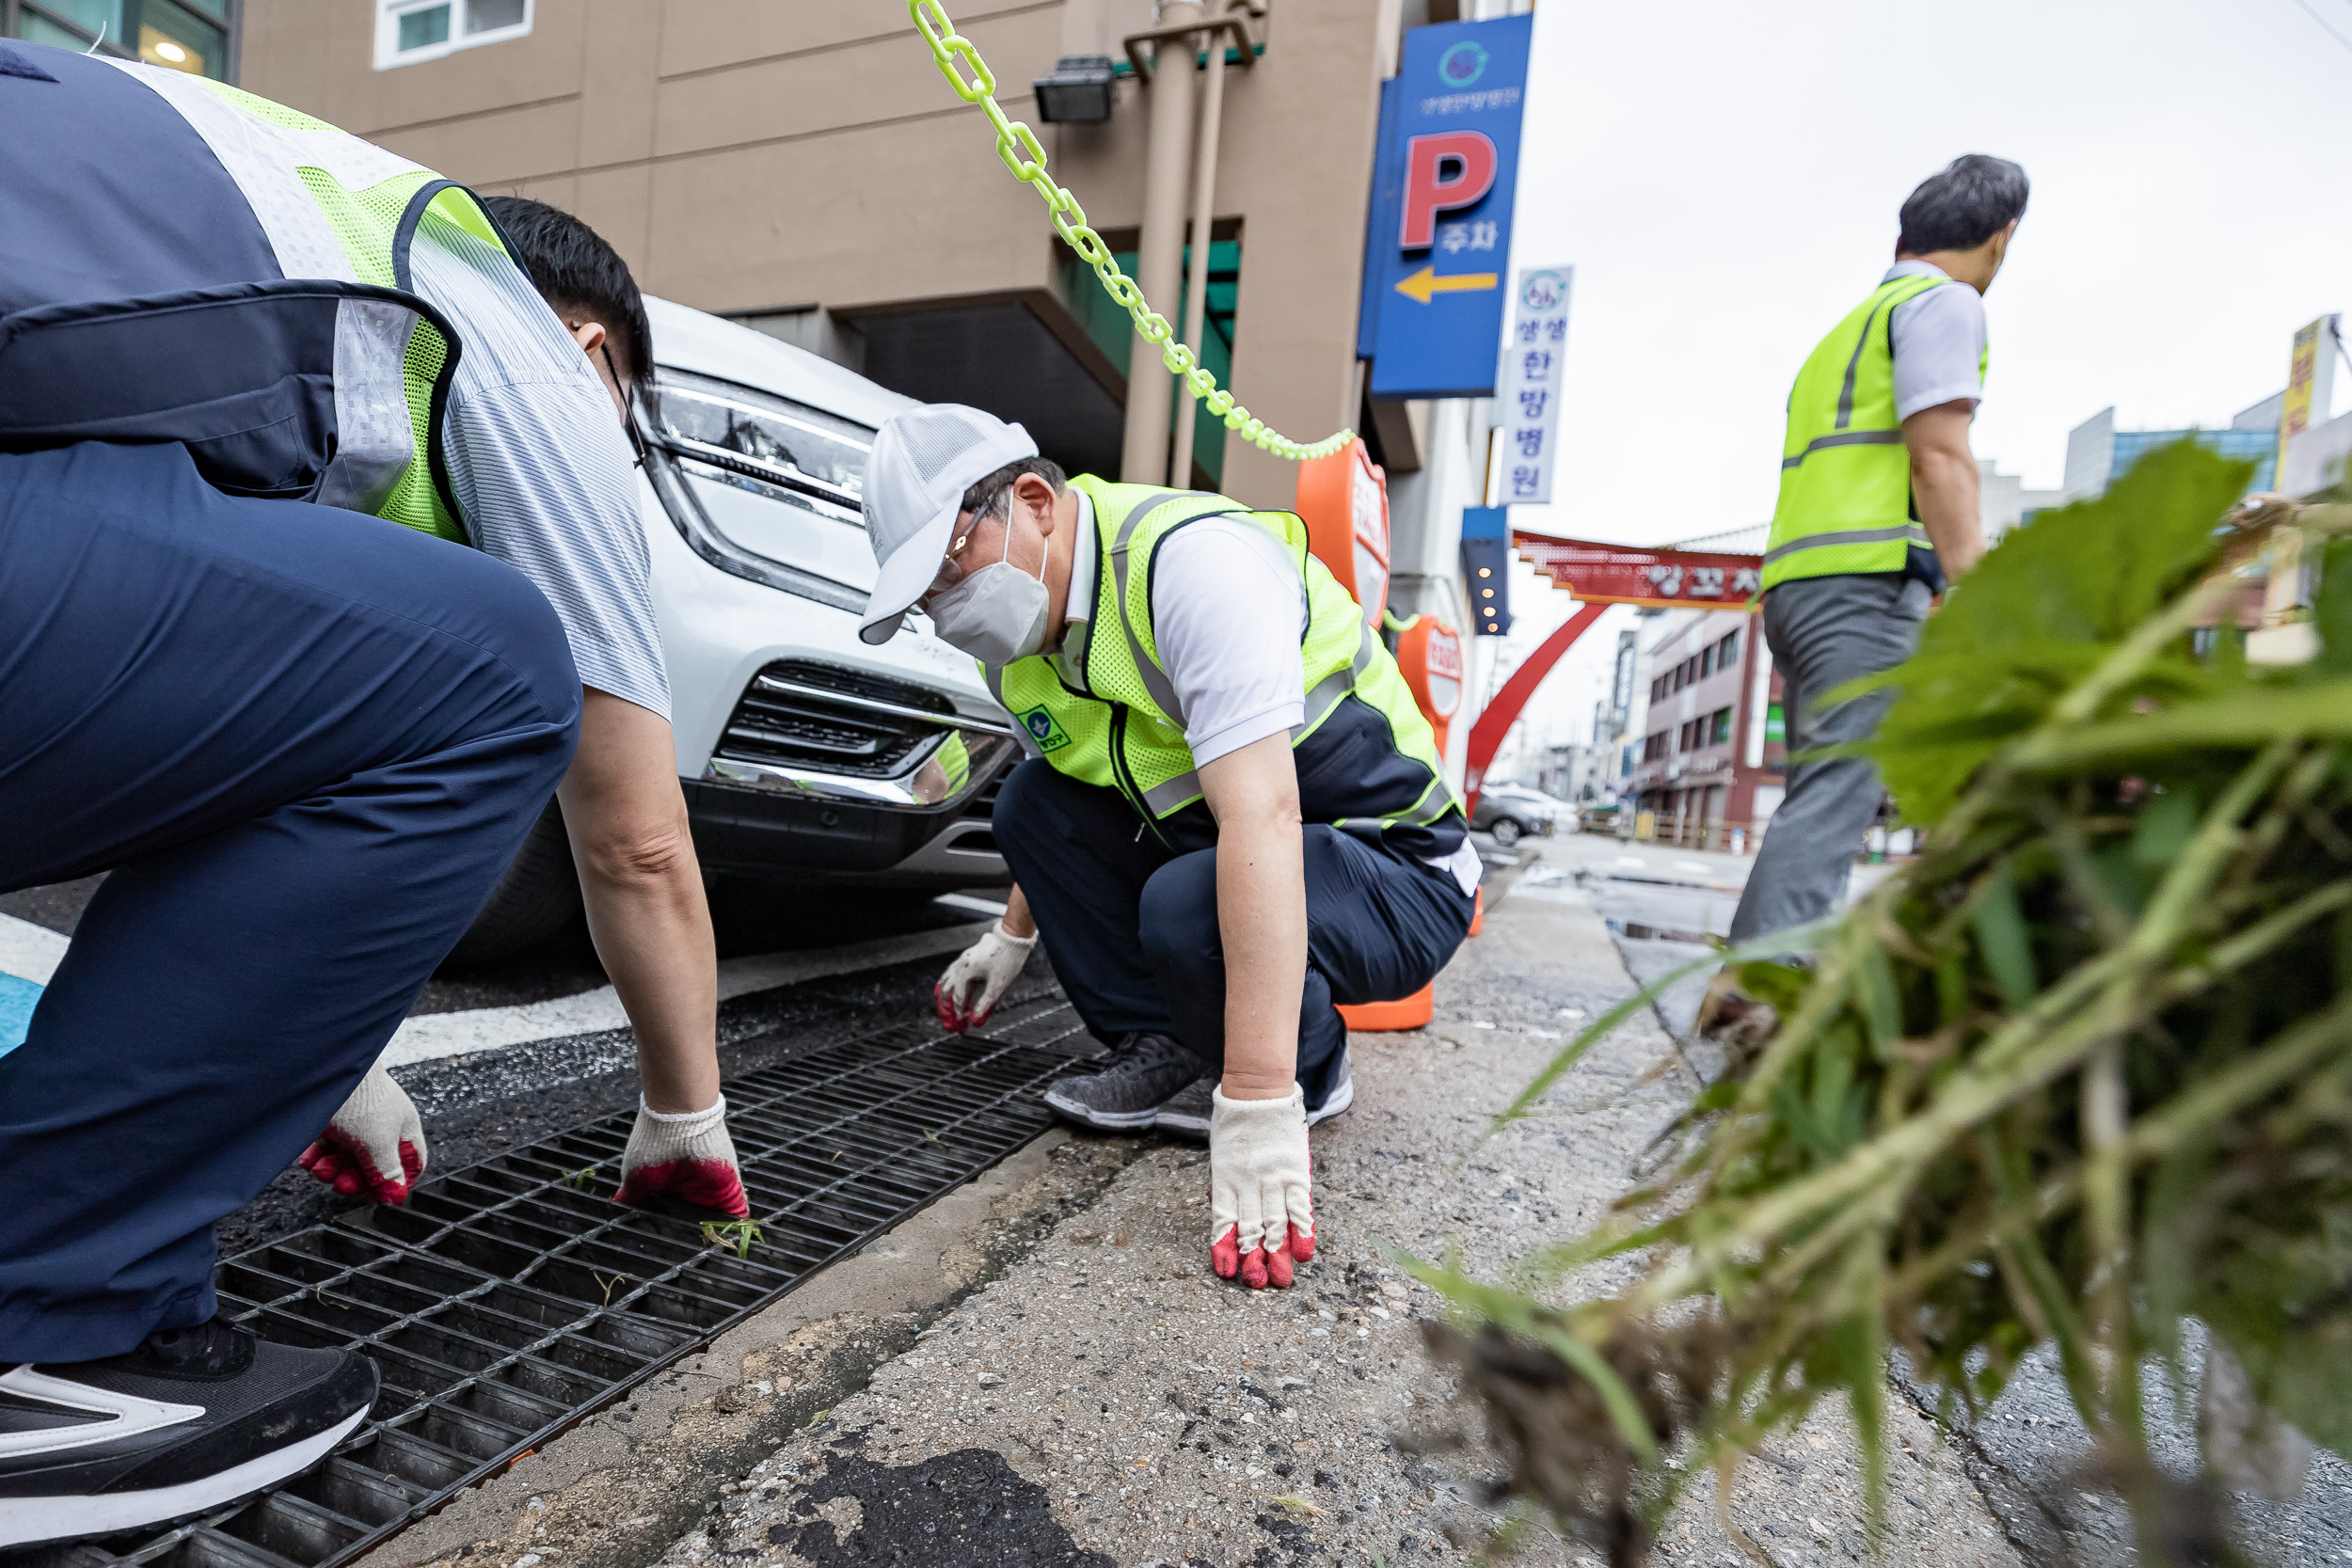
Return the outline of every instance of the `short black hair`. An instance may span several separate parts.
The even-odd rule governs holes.
[[[1045,480],[1057,495],[1067,489],[1066,471],[1053,461],[1042,457],[1025,457],[1004,466],[968,487],[960,504],[960,514],[984,514],[993,510],[997,502],[1024,475],[1034,474]]]
[[[640,291],[627,264],[610,244],[578,217],[545,203],[517,196],[486,197],[483,204],[512,245],[539,292],[551,302],[576,307],[606,326],[609,333],[618,338],[628,374],[642,395],[648,389],[653,368],[649,324]]]
[[[1962,156],[1920,184],[1901,205],[1898,252],[1917,256],[1938,251],[1959,251],[1976,248],[2022,215],[2027,205],[2030,185],[2023,167],[2012,162],[1980,153]]]

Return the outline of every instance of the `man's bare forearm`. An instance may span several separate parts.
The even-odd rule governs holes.
[[[1284,732],[1254,743],[1201,768],[1202,789],[1218,821],[1216,895],[1227,983],[1225,1058],[1221,1088],[1230,1100],[1286,1099],[1296,1081],[1297,1027],[1307,958],[1307,927],[1301,822],[1290,737]]]
[[[1979,472],[1968,443],[1968,428],[1973,404],[1955,403],[1919,412],[1902,422],[1902,435],[1909,451],[1912,490],[1918,515],[1947,579],[1955,581],[1972,568],[1984,550],[1979,505]]]
[[[1941,451],[1914,455],[1913,482],[1921,519],[1947,578],[1955,581],[1972,568],[1983,551],[1979,505],[1979,477],[1974,460],[1960,460]]]
[[[1009,891],[1006,912],[1000,921],[1005,930],[1010,936],[1024,940],[1034,938],[1038,933],[1038,928],[1025,897],[1017,883]]]
[[[644,1099],[655,1110],[675,1113],[703,1110],[720,1095],[715,1048],[716,974],[712,927],[675,768],[669,723],[644,708],[590,688],[585,692],[580,752],[559,792],[596,951],[634,1027]]]

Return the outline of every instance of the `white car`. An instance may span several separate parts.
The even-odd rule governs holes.
[[[1010,880],[990,832],[994,789],[1020,754],[1009,720],[989,695],[973,659],[931,637],[921,616],[880,647],[860,642],[856,626],[876,572],[859,511],[863,467],[877,425],[912,401],[814,355],[700,311],[648,297],[657,369],[658,405],[639,420],[647,451],[640,490],[656,605],[671,687],[679,773],[705,876],[937,892]],[[453,957],[464,963],[501,958],[548,936],[579,910],[579,887],[553,802]]]

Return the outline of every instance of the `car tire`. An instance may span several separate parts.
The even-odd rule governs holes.
[[[1505,849],[1513,847],[1523,833],[1520,824],[1511,817],[1503,816],[1496,819],[1489,831],[1497,845]]]
[[[577,916],[584,907],[559,804],[550,799],[475,919],[445,961],[459,965],[475,965],[505,959],[549,938]]]

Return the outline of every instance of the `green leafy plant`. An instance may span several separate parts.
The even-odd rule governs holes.
[[[579,1170],[564,1172],[561,1179],[562,1184],[576,1192],[594,1192],[594,1182],[598,1167],[592,1165]]]
[[[748,1259],[753,1246],[764,1241],[764,1232],[756,1221],[745,1219],[727,1222],[704,1222],[701,1227],[702,1236],[706,1245],[732,1249],[739,1259]]]
[[[2209,1481],[2184,1490],[2149,1462],[2137,1369],[2152,1356],[2180,1371],[2185,1322],[2201,1318],[2246,1367],[2256,1401],[2328,1447],[2352,1446],[2352,519],[2332,507],[2305,512],[2295,542],[2320,567],[2315,658],[2288,669],[2250,664],[2236,621],[2249,589],[2225,569],[2247,541],[2220,527],[2249,472],[2186,443],[2150,455],[2103,499],[2044,514],[1994,549],[1927,626],[1917,657],[1884,679],[1895,701],[1869,750],[1927,848],[1813,942],[1810,963],[1731,954],[1740,986],[1777,1015],[1688,1110],[1663,1177],[1627,1197],[1597,1234],[1530,1261],[1527,1286],[1504,1289],[1430,1263],[1408,1266],[1456,1304],[1456,1325],[1431,1330],[1512,1466],[1504,1488],[1567,1523],[1621,1565],[1637,1562],[1688,1475],[1710,1464],[1723,1471],[1829,1396],[1848,1402],[1860,1443],[1872,1528],[1883,1525],[1885,1373],[1891,1349],[1952,1406],[1982,1407],[2034,1346],[2053,1343],[2072,1399],[2098,1446],[2100,1472],[2131,1504],[2143,1561],[2178,1564],[2233,1560]],[[1620,1295],[1561,1308],[1540,1298],[1570,1268],[1624,1253],[1647,1257],[1647,1275]],[[1621,1007],[1581,1033],[1498,1124],[1520,1115],[1623,1015]]]

